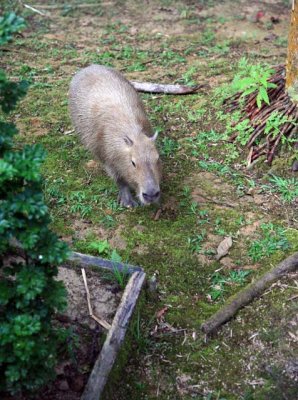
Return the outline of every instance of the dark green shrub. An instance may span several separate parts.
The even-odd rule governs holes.
[[[63,331],[52,325],[52,317],[57,310],[62,310],[66,303],[66,294],[63,284],[55,279],[58,264],[64,261],[67,255],[67,247],[48,229],[49,215],[41,190],[42,180],[39,170],[45,154],[40,145],[26,146],[20,149],[14,148],[13,137],[18,133],[15,125],[3,121],[3,116],[14,108],[19,98],[26,94],[27,85],[24,81],[17,83],[8,80],[3,70],[0,70],[0,119],[0,391],[8,391],[14,393],[24,390],[34,390],[46,383],[54,374],[58,346],[63,337]],[[24,21],[11,12],[0,19],[0,45],[11,39],[11,34],[24,27]],[[24,257],[15,258],[12,241],[17,241],[23,249]]]

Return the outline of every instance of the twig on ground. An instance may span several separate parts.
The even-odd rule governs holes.
[[[90,294],[87,282],[86,273],[84,268],[81,269],[81,270],[83,278],[85,288],[86,292],[88,307],[90,317],[91,316],[93,315],[92,307],[91,305]]]
[[[45,13],[41,11],[36,8],[22,2],[20,3],[26,8],[42,16],[49,18],[51,16],[47,13]]]
[[[263,293],[267,286],[290,272],[295,272],[298,268],[298,252],[283,261],[270,271],[263,275],[260,279],[253,283],[243,290],[239,292],[233,300],[224,306],[210,318],[202,324],[201,328],[207,335],[213,332],[223,324],[232,318],[237,312],[240,309],[248,304]]]
[[[91,305],[90,294],[87,282],[86,273],[84,268],[81,269],[82,273],[83,279],[86,292],[88,306],[89,314],[96,322],[102,326],[107,330],[108,330],[112,327],[111,326],[108,322],[97,316],[93,314],[92,306]]]

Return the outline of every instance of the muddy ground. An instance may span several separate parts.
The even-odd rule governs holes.
[[[121,370],[113,374],[114,383],[108,386],[105,398],[118,400],[161,399],[269,399],[296,399],[298,391],[297,275],[293,274],[271,286],[261,298],[240,312],[214,336],[207,339],[200,331],[200,324],[210,316],[232,295],[290,254],[298,250],[297,211],[297,198],[285,196],[297,189],[297,172],[290,172],[295,152],[284,145],[271,167],[261,160],[252,171],[245,168],[247,149],[240,146],[232,147],[223,139],[227,121],[220,118],[221,105],[218,101],[223,83],[230,83],[238,70],[238,61],[245,56],[251,64],[277,64],[285,62],[290,8],[290,1],[159,1],[128,1],[76,2],[40,1],[34,6],[47,15],[43,16],[20,7],[20,2],[11,2],[26,18],[29,27],[1,53],[1,63],[11,77],[29,79],[31,83],[29,92],[12,117],[20,129],[19,143],[41,143],[48,152],[43,168],[45,197],[51,211],[54,230],[76,250],[109,257],[115,248],[123,261],[142,266],[150,278],[155,272],[158,282],[158,294],[144,297],[131,328],[129,340],[119,363]],[[79,142],[71,127],[67,107],[67,94],[70,78],[78,69],[92,63],[114,66],[132,80],[193,84],[202,82],[206,85],[198,94],[186,96],[142,95],[152,126],[160,131],[159,145],[164,167],[162,204],[159,210],[153,206],[127,210],[117,204],[117,189]],[[232,245],[227,255],[218,261],[215,256],[218,245],[227,237],[232,237]],[[94,244],[108,240],[108,246],[99,252]],[[272,184],[272,176],[278,177],[289,185]]]

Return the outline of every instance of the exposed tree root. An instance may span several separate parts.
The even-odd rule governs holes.
[[[238,293],[231,302],[225,305],[208,320],[202,324],[201,329],[207,334],[214,332],[218,328],[233,317],[237,311],[248,304],[257,297],[261,295],[268,285],[281,278],[288,273],[298,270],[298,252],[283,261],[270,271],[265,274],[258,280],[247,287]]]
[[[297,134],[297,129],[294,123],[298,118],[298,109],[297,105],[293,104],[285,89],[285,69],[284,65],[279,65],[274,68],[276,72],[268,81],[276,84],[276,88],[271,88],[267,91],[270,102],[270,105],[263,103],[260,109],[257,107],[256,98],[258,93],[254,92],[244,98],[245,115],[241,120],[249,118],[254,129],[246,146],[250,149],[247,163],[248,167],[257,159],[261,156],[265,155],[270,166],[281,142],[283,138],[294,139],[293,135]],[[286,116],[289,121],[284,123],[280,128],[277,135],[272,132],[267,134],[265,133],[266,123],[268,119],[273,112],[278,112],[279,115]],[[239,109],[240,104],[241,92],[226,100],[227,110],[229,112]],[[237,137],[239,132],[237,132],[229,138],[233,142]]]

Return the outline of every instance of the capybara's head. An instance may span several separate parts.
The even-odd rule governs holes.
[[[128,168],[127,172],[128,176],[128,181],[132,183],[142,204],[149,204],[158,202],[160,198],[161,165],[161,163],[158,152],[155,145],[155,141],[157,137],[157,132],[154,136],[149,137],[144,134],[139,135],[132,140],[128,135],[124,139],[127,146],[127,156],[129,159],[127,163]]]

